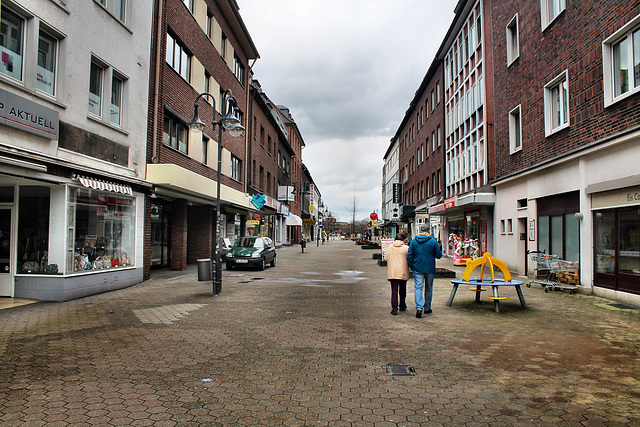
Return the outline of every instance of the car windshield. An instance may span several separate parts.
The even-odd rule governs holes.
[[[264,246],[262,239],[260,239],[256,237],[243,237],[236,241],[235,246],[238,247],[242,247],[249,248],[253,247],[258,248],[263,248]]]

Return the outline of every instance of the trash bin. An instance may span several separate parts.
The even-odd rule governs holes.
[[[198,281],[212,281],[212,266],[211,259],[198,259],[197,261]]]

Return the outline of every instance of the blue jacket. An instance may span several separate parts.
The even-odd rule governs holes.
[[[440,259],[442,256],[442,250],[436,240],[430,236],[426,235],[418,235],[411,241],[407,255],[408,266],[412,271],[422,273],[436,273],[436,265],[435,258]]]

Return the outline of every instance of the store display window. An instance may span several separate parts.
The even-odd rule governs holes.
[[[99,191],[87,188],[69,188],[68,246],[67,272],[72,272],[113,268],[129,267],[134,265],[135,253],[135,219],[136,203],[135,198],[124,196],[116,193]]]
[[[21,274],[37,274],[46,271],[48,264],[49,225],[50,207],[50,188],[42,186],[21,186],[19,192],[18,235],[17,272]]]

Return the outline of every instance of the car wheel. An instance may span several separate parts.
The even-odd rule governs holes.
[[[227,270],[231,270],[233,269],[233,265],[230,263],[226,263],[226,268]]]
[[[264,270],[266,265],[265,260],[264,258],[261,258],[259,266],[259,270]]]
[[[270,264],[271,267],[275,267],[276,263],[276,257],[274,256]]]

